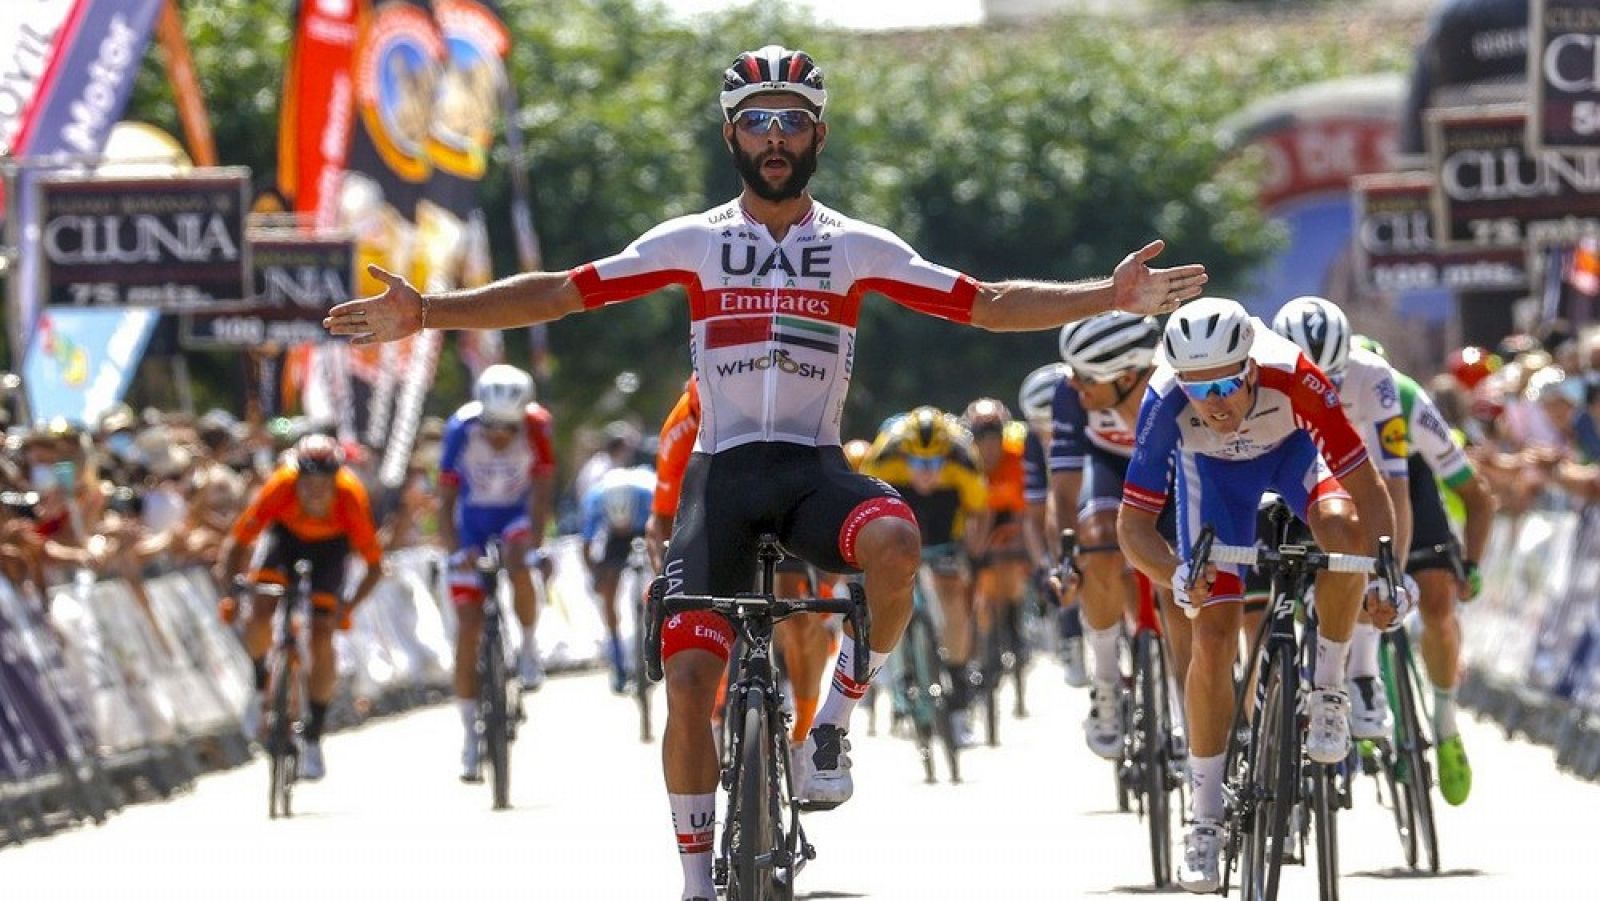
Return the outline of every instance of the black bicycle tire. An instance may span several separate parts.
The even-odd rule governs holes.
[[[931,628],[924,612],[914,610],[901,643],[902,655],[899,679],[902,694],[906,703],[906,715],[912,725],[914,744],[924,768],[925,783],[931,784],[937,781],[934,750],[934,727],[936,699],[929,694],[927,687],[932,676],[926,675],[937,667],[937,656],[931,661],[924,660],[923,655],[929,644],[921,639],[922,632]]]
[[[1404,720],[1396,715],[1389,739],[1379,745],[1380,767],[1384,781],[1389,791],[1397,831],[1406,865],[1416,870],[1419,852],[1417,829],[1417,812],[1411,792],[1399,775],[1404,737]],[[1385,637],[1381,647],[1385,689],[1390,699],[1392,708],[1398,709],[1400,705],[1396,676],[1394,645],[1391,638]]]
[[[1164,686],[1165,678],[1157,636],[1151,632],[1143,632],[1136,638],[1135,653],[1136,667],[1139,671],[1141,744],[1145,810],[1150,843],[1153,882],[1157,888],[1165,887],[1171,880],[1171,808],[1168,781],[1168,734]]]
[[[986,739],[987,746],[996,747],[999,743],[999,689],[1005,675],[1002,647],[1001,624],[997,621],[992,623],[987,639],[985,652],[982,658],[982,688],[984,704]]]
[[[1338,901],[1339,889],[1337,805],[1334,799],[1334,789],[1335,767],[1312,763],[1312,770],[1312,829],[1316,843],[1319,901]]]
[[[918,681],[932,701],[934,733],[943,747],[951,784],[961,782],[959,759],[960,749],[956,741],[953,719],[954,711],[951,705],[954,688],[951,674],[948,668],[942,665],[931,623],[924,619],[924,627],[918,632],[918,640],[923,643],[920,656],[927,670]]]
[[[1112,760],[1114,781],[1117,799],[1118,812],[1127,813],[1132,811],[1137,789],[1128,784],[1127,771],[1129,745],[1126,739],[1133,720],[1132,699],[1129,692],[1122,691],[1117,701],[1117,715],[1122,724],[1124,739],[1117,758]]]
[[[480,638],[483,665],[479,677],[479,691],[483,712],[484,737],[489,765],[492,771],[491,781],[493,809],[504,810],[510,806],[509,713],[506,692],[507,683],[503,644],[496,629],[485,629]],[[498,615],[498,611],[490,610],[485,615]]]
[[[1430,872],[1438,873],[1440,869],[1436,822],[1432,802],[1432,774],[1427,755],[1428,745],[1421,726],[1420,708],[1414,678],[1416,672],[1406,635],[1395,633],[1390,636],[1393,643],[1394,672],[1400,719],[1404,729],[1400,750],[1406,757],[1408,778],[1405,783],[1414,809],[1419,849],[1426,852]]]
[[[271,761],[269,777],[269,818],[292,817],[290,798],[296,762],[292,750],[292,719],[289,713],[289,695],[293,678],[291,665],[282,649],[274,649],[270,666],[272,677],[271,713],[272,723],[268,741],[268,748]]]
[[[650,682],[646,676],[646,645],[648,638],[647,630],[644,625],[645,605],[642,596],[635,602],[634,693],[640,719],[640,741],[646,743],[653,742],[653,730],[651,714]]]
[[[1261,794],[1252,817],[1252,828],[1245,845],[1241,892],[1244,901],[1276,901],[1283,858],[1283,843],[1287,837],[1289,812],[1292,807],[1300,747],[1297,718],[1293,696],[1297,671],[1292,656],[1287,649],[1281,648],[1270,654],[1267,667],[1265,701],[1253,729],[1250,770],[1252,778]]]
[[[771,783],[769,770],[767,724],[764,712],[765,696],[759,688],[753,688],[745,695],[741,728],[737,784],[730,788],[730,794],[739,797],[737,845],[731,849],[729,901],[769,901],[772,894],[772,868],[761,864],[761,857],[770,855],[773,849],[762,847],[771,839],[772,829],[769,792]]]

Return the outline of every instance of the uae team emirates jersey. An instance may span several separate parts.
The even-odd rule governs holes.
[[[571,275],[588,308],[629,300],[676,283],[686,288],[691,308],[691,358],[699,380],[703,417],[694,449],[714,453],[752,442],[777,441],[817,446],[836,445],[855,352],[855,329],[864,294],[876,291],[907,307],[954,322],[969,322],[978,284],[970,277],[926,261],[892,232],[848,218],[818,203],[779,242],[735,200],[707,212],[677,218],[653,228],[616,255],[573,269]]]

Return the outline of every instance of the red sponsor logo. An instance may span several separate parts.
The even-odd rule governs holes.
[[[910,507],[900,497],[879,497],[860,503],[846,518],[839,535],[839,548],[841,557],[848,565],[857,566],[856,543],[864,526],[875,519],[890,516],[903,519],[915,525],[917,521]]]

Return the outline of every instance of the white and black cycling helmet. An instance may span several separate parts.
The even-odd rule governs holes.
[[[1027,422],[1035,424],[1051,420],[1053,400],[1057,386],[1070,374],[1069,368],[1064,363],[1052,363],[1038,368],[1025,377],[1019,392],[1019,408]]]
[[[474,388],[474,398],[481,406],[483,419],[488,422],[501,423],[518,423],[522,421],[527,405],[534,400],[534,381],[527,372],[509,365],[497,364],[488,367],[479,375]]]
[[[1100,382],[1110,381],[1127,371],[1140,371],[1151,367],[1161,335],[1160,327],[1154,317],[1138,315],[1122,311],[1112,311],[1065,325],[1061,330],[1059,342],[1062,359],[1079,378]]]
[[[1298,345],[1310,360],[1332,379],[1341,377],[1348,363],[1352,332],[1347,316],[1337,305],[1322,297],[1307,295],[1290,300],[1275,315],[1272,325],[1274,331]]]
[[[800,50],[792,50],[773,43],[758,49],[742,52],[724,73],[720,101],[726,120],[732,121],[735,108],[747,98],[760,93],[791,93],[801,97],[814,107],[818,118],[822,116],[827,98],[822,71],[808,54]]]
[[[1248,358],[1254,341],[1255,329],[1250,315],[1241,304],[1234,300],[1214,297],[1202,297],[1179,308],[1168,320],[1162,340],[1163,350],[1169,365],[1179,372],[1219,367],[1244,361]]]

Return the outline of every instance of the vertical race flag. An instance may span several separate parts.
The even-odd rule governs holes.
[[[69,3],[46,1],[28,4],[20,16],[6,15],[8,32],[14,20],[18,42],[5,67],[22,75],[15,95],[0,99],[0,137],[9,137],[5,151],[17,158],[61,157],[69,167],[92,161],[102,150],[113,123],[120,120],[163,0],[79,0]],[[20,235],[19,271],[16,279],[14,320],[19,336],[29,335],[39,304],[39,236],[31,184],[40,171],[27,165],[18,181],[17,216]]]
[[[293,43],[286,70],[280,118],[278,165],[278,188],[295,211],[321,227],[331,227],[337,218],[338,188],[349,149],[354,103],[351,67],[356,36],[359,0],[299,0]]]
[[[191,159],[200,167],[213,167],[218,165],[217,153],[203,94],[196,73],[189,45],[183,31],[183,26],[177,0],[165,0],[157,25],[157,37],[166,56],[168,79],[173,91]]]

